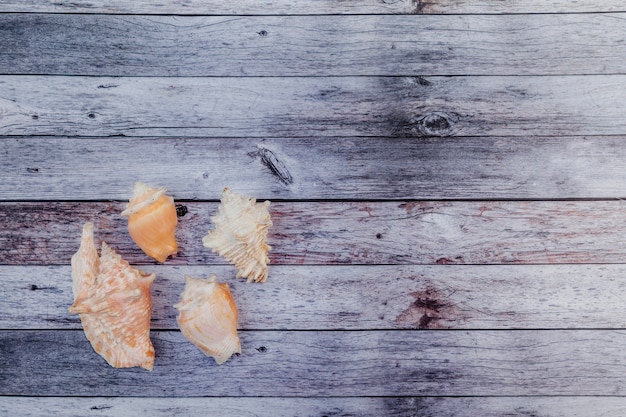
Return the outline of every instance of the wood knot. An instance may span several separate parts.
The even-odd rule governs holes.
[[[449,328],[449,324],[457,320],[457,310],[454,304],[449,300],[449,296],[440,292],[433,288],[427,288],[427,289],[410,293],[413,298],[413,302],[396,318],[396,323],[421,329],[444,328]]]
[[[425,115],[414,122],[414,128],[419,135],[434,136],[444,136],[449,134],[453,128],[449,116],[440,112],[433,112]]]

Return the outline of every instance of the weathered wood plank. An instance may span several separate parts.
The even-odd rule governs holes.
[[[0,135],[106,136],[111,135],[143,136],[256,137],[372,136],[454,136],[617,135],[626,133],[626,75],[605,76],[520,77],[385,77],[181,78],[122,78],[23,76],[0,76]]]
[[[341,330],[438,328],[453,329],[506,329],[623,328],[626,324],[626,316],[621,296],[625,291],[626,265],[460,266],[275,266],[271,268],[269,280],[263,285],[251,285],[235,278],[231,266],[165,266],[141,267],[158,275],[152,291],[153,299],[152,329],[177,329],[175,303],[179,301],[183,286],[183,274],[206,278],[215,273],[220,280],[229,284],[239,310],[239,325],[240,329]],[[82,329],[77,316],[68,314],[67,309],[73,300],[70,267],[2,266],[0,270],[0,329]]]
[[[613,74],[626,72],[625,14],[608,14],[465,16],[307,16],[263,17],[137,16],[0,14],[0,74],[33,74],[123,76],[371,76],[426,75],[528,75]]]
[[[139,138],[118,138],[105,140],[94,138],[2,137],[0,155],[0,200],[124,200],[128,198],[130,184],[135,180],[151,181],[156,185],[166,185],[175,198],[187,200],[218,200],[225,185],[245,194],[271,199],[353,199],[519,199],[618,198],[626,196],[626,149],[622,144],[626,137],[545,137],[389,138],[319,138],[259,139],[223,138],[215,139]]]
[[[131,414],[138,417],[170,417],[174,414],[189,416],[218,415],[224,417],[254,416],[259,417],[290,417],[301,415],[322,417],[326,416],[395,417],[414,417],[439,416],[472,417],[534,416],[557,417],[621,416],[626,408],[626,400],[622,397],[593,396],[581,397],[532,397],[332,397],[318,398],[259,398],[239,397],[205,398],[137,398],[103,397],[87,398],[65,397],[0,397],[0,413],[25,417],[38,417],[44,414],[65,417],[101,416],[106,417],[125,417]]]
[[[624,201],[614,201],[439,202],[311,202],[273,203],[270,207],[274,224],[267,239],[273,248],[269,255],[273,265],[360,264],[450,264],[609,263],[623,263],[626,256],[626,218],[623,214]],[[126,220],[119,215],[126,203],[4,203],[0,204],[0,264],[17,265],[66,265],[79,246],[81,226],[87,221],[95,221],[97,241],[104,240],[134,264],[154,264],[133,243],[126,229]],[[179,255],[167,264],[178,265],[224,264],[225,261],[202,246],[202,237],[213,227],[209,217],[217,211],[217,203],[185,203],[189,213],[180,219],[177,234]]]
[[[0,331],[0,395],[107,396],[411,396],[590,395],[620,395],[626,382],[626,355],[623,346],[626,341],[626,333],[622,331],[564,331],[430,331],[276,332],[270,331],[240,332],[242,354],[219,367],[176,332],[153,332],[151,336],[157,352],[154,371],[112,368],[94,352],[81,331]]]
[[[243,1],[213,0],[208,7],[205,1],[191,0],[183,2],[176,0],[170,0],[155,2],[148,0],[136,0],[132,2],[121,0],[96,1],[92,0],[77,0],[69,2],[51,2],[47,0],[32,0],[26,3],[19,0],[4,0],[0,6],[0,12],[39,13],[96,13],[119,14],[149,14],[204,15],[208,14],[221,15],[257,15],[344,14],[443,14],[452,13],[456,14],[471,13],[479,14],[500,13],[572,13],[595,12],[617,12],[626,10],[621,0],[604,0],[600,2],[593,0],[585,0],[572,2],[567,0],[509,0],[505,2],[498,0],[484,0],[480,1],[464,0],[353,0],[348,1],[332,0],[300,0],[296,2],[287,0]]]

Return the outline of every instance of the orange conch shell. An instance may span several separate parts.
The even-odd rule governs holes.
[[[247,282],[265,282],[268,274],[268,268],[269,258],[267,254],[271,248],[266,243],[268,230],[272,223],[268,208],[271,202],[256,203],[256,199],[243,197],[226,188],[223,192],[217,215],[210,218],[217,227],[209,232],[203,239],[204,246],[224,257],[237,268],[237,278],[247,278]]]
[[[104,242],[102,243],[101,256],[98,257],[94,241],[94,226],[91,222],[84,224],[80,248],[71,258],[73,283],[73,289],[75,300],[68,312],[80,315],[84,331],[94,350],[99,354],[113,367],[122,368],[139,366],[152,371],[155,357],[154,349],[149,337],[150,328],[151,304],[150,288],[155,278],[155,274],[147,274],[132,267]]]
[[[175,229],[178,221],[173,198],[165,195],[166,188],[154,189],[141,182],[135,183],[133,196],[125,209],[121,214],[128,217],[128,230],[133,240],[147,255],[162,263],[168,256],[176,254],[178,249],[175,237]]]
[[[208,356],[212,356],[219,366],[225,362],[235,353],[241,353],[241,348],[237,330],[238,313],[234,300],[227,284],[217,282],[215,274],[208,279],[202,279],[185,276],[185,288],[181,296],[181,301],[174,306],[179,312],[177,319],[180,328],[184,336]]]

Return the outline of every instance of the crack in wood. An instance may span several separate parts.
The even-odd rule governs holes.
[[[275,176],[278,181],[287,186],[293,184],[293,178],[285,163],[277,157],[275,153],[268,149],[263,147],[258,147],[258,150],[247,154],[253,158],[260,157],[261,163]]]

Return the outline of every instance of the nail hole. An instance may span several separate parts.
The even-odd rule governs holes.
[[[95,119],[96,117],[95,113],[91,112],[89,114],[88,112],[88,117],[91,119]]]
[[[256,349],[256,350],[261,353],[263,353],[267,352],[267,348],[264,346],[262,346]]]
[[[258,32],[258,35],[262,37],[264,37],[268,35],[268,32],[266,30],[262,30]]]
[[[34,120],[38,120],[39,118],[39,116],[37,115],[32,115],[32,119]]]
[[[182,217],[186,215],[188,213],[188,209],[185,205],[179,204],[180,205],[176,205],[176,212],[178,217]]]
[[[38,286],[34,284],[31,284],[29,287],[30,290],[33,291],[34,291],[38,289]]]
[[[381,233],[377,233],[376,236],[377,239],[382,239],[382,235]]]

